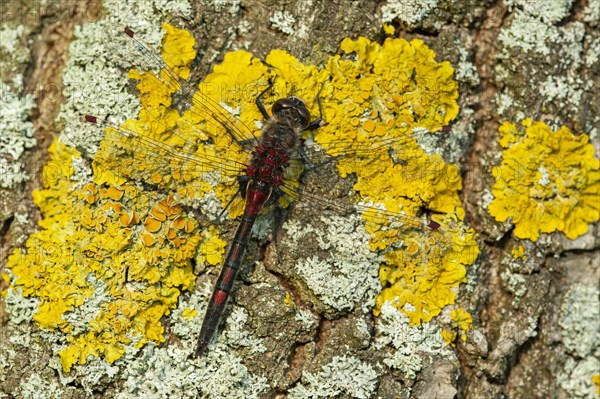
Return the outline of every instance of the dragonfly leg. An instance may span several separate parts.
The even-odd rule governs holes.
[[[265,206],[269,206],[274,205],[277,201],[284,193],[279,187],[275,187],[272,191],[271,194],[265,203]]]
[[[261,97],[268,91],[273,87],[273,83],[271,82],[270,81],[268,87],[264,90],[257,96],[255,100],[256,104],[260,111],[264,119],[269,119],[269,115],[261,100]]]
[[[246,185],[243,185],[242,180],[239,176],[237,180],[240,180],[240,186],[236,192],[231,198],[223,209],[220,213],[218,217],[219,220],[222,220],[223,216],[227,210],[233,202],[237,196],[238,194],[242,193],[242,196],[245,197],[245,189]]]
[[[323,119],[323,112],[322,105],[320,99],[320,94],[323,88],[323,85],[316,96],[316,100],[319,108],[319,117],[317,118],[308,125],[304,130],[312,131],[318,129],[316,128],[322,127],[326,123]]]

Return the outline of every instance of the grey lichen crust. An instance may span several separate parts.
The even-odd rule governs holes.
[[[500,31],[498,39],[501,46],[498,55],[499,63],[496,68],[498,87],[505,87],[497,96],[498,113],[504,117],[534,117],[541,114],[552,114],[561,119],[553,122],[559,126],[561,121],[573,120],[578,128],[593,136],[597,136],[600,123],[598,104],[592,100],[600,88],[598,76],[597,61],[600,54],[598,29],[593,28],[598,26],[598,3],[593,1],[584,8],[582,20],[568,20],[574,2],[570,0],[562,0],[547,3],[548,7],[537,7],[535,2],[521,1],[506,1],[511,11],[509,22]],[[530,115],[532,109],[537,115]]]
[[[26,150],[31,149],[36,143],[33,133],[33,126],[29,119],[30,114],[35,106],[34,95],[25,93],[25,84],[23,75],[25,67],[30,60],[27,47],[25,43],[28,32],[24,26],[20,25],[13,27],[4,22],[0,27],[0,97],[2,105],[0,112],[0,189],[14,189],[29,179],[21,158]]]
[[[573,398],[593,398],[598,388],[589,377],[598,373],[600,369],[600,291],[597,286],[580,284],[574,284],[567,293],[562,304],[559,322],[562,341],[569,355],[563,371],[558,375],[558,381],[561,387]]]

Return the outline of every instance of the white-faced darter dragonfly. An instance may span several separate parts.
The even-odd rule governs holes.
[[[263,209],[275,204],[281,196],[286,195],[295,200],[325,204],[342,212],[349,212],[348,207],[319,197],[301,194],[298,188],[286,179],[285,171],[292,160],[301,160],[310,167],[305,168],[311,173],[318,170],[320,166],[343,157],[368,157],[376,149],[401,147],[403,142],[415,137],[387,139],[372,143],[372,148],[357,148],[351,143],[337,143],[329,149],[329,155],[304,143],[302,132],[315,130],[323,125],[321,102],[317,94],[320,116],[313,120],[303,100],[292,95],[273,102],[270,116],[261,99],[271,87],[270,83],[256,98],[256,104],[264,119],[262,134],[258,138],[242,123],[215,102],[207,97],[200,101],[194,95],[194,89],[186,80],[181,78],[130,29],[125,27],[124,33],[134,45],[155,68],[164,72],[159,77],[163,84],[175,88],[181,95],[180,102],[193,112],[194,108],[202,111],[202,117],[212,117],[211,125],[218,127],[221,133],[232,137],[231,145],[236,145],[248,152],[248,162],[243,164],[196,153],[172,148],[164,143],[121,126],[109,126],[94,116],[85,116],[86,121],[107,127],[104,139],[118,141],[126,138],[135,146],[143,147],[147,156],[178,158],[189,163],[190,172],[201,174],[205,168],[226,171],[231,174],[232,167],[236,173],[239,186],[238,192],[246,201],[243,215],[227,254],[207,308],[198,340],[196,355],[203,354],[215,334],[234,284],[249,237],[257,216]],[[415,228],[440,232],[440,225],[433,221],[378,209],[378,214],[385,220],[395,219],[405,225]],[[351,211],[364,212],[370,207],[354,205]],[[321,155],[312,158],[311,152]],[[188,138],[180,137],[185,142],[189,142]],[[190,142],[192,148],[196,145]]]

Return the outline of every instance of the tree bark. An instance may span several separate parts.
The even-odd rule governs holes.
[[[459,85],[460,114],[455,126],[470,137],[458,163],[463,179],[462,199],[468,224],[477,231],[480,253],[476,263],[467,270],[468,283],[460,286],[457,305],[470,311],[474,322],[465,339],[452,348],[458,362],[453,362],[446,356],[434,356],[414,376],[385,367],[382,358],[360,359],[379,374],[367,396],[343,390],[318,397],[445,398],[544,398],[599,397],[591,377],[599,374],[600,344],[597,329],[600,304],[598,285],[600,279],[598,224],[591,224],[588,233],[573,241],[558,232],[544,236],[535,242],[515,238],[512,224],[496,222],[486,207],[494,180],[492,167],[500,165],[499,127],[504,120],[516,123],[524,118],[547,121],[552,126],[568,126],[572,131],[590,134],[598,154],[600,71],[598,67],[599,13],[593,1],[557,1],[557,9],[542,10],[550,4],[513,0],[510,7],[501,1],[425,1],[416,6],[394,1],[310,0],[295,2],[241,0],[220,6],[218,1],[192,3],[190,12],[183,18],[179,12],[160,11],[162,19],[193,32],[202,61],[194,69],[192,79],[200,80],[227,52],[242,48],[263,59],[272,49],[284,49],[307,65],[321,65],[338,50],[342,38],[363,36],[383,42],[382,19],[390,18],[397,37],[422,39],[436,53],[436,61],[450,61]],[[3,2],[2,41],[20,28],[13,50],[0,46],[0,77],[4,83],[2,113],[8,113],[8,90],[22,100],[29,94],[35,95],[35,107],[28,112],[37,144],[29,146],[17,160],[0,146],[0,155],[22,165],[29,179],[0,188],[0,236],[2,247],[0,273],[13,251],[25,248],[26,240],[43,217],[33,202],[31,192],[42,187],[42,166],[49,160],[47,149],[61,131],[64,122],[57,118],[66,96],[62,79],[76,26],[93,23],[111,14],[104,5],[91,1],[57,3]],[[313,332],[303,331],[280,321],[289,319],[288,309],[275,299],[285,289],[277,263],[297,255],[273,242],[264,249],[263,262],[246,274],[235,303],[249,310],[256,332],[277,337],[295,331],[292,339],[313,343],[284,350],[277,345],[296,345],[289,342],[272,342],[268,352],[288,355],[284,360],[261,354],[250,354],[241,360],[251,375],[266,377],[270,385],[260,390],[259,398],[285,398],[293,387],[309,386],[305,374],[319,375],[338,353],[363,353],[363,337],[352,314],[320,319]],[[26,398],[38,375],[40,387],[61,393],[63,399],[93,397],[77,379],[67,382],[55,369],[47,368],[51,353],[33,322],[14,323],[0,296],[0,398]],[[127,390],[121,368],[114,376],[104,371],[94,395],[111,398]],[[543,32],[531,31],[516,33],[514,27],[522,16],[532,19]],[[566,82],[562,92],[552,95],[541,89],[549,78]],[[115,23],[136,25],[138,15],[122,13]],[[522,245],[527,259],[518,264],[510,252]],[[275,22],[274,14],[279,11],[294,17],[293,22]],[[237,397],[228,392],[201,397]],[[513,43],[498,37],[511,31]],[[23,85],[11,83],[21,74]],[[0,279],[0,291],[9,285]],[[374,329],[375,320],[365,328]]]

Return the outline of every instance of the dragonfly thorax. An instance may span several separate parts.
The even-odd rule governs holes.
[[[246,174],[249,179],[274,187],[278,187],[282,182],[284,177],[284,171],[288,164],[289,160],[298,149],[300,144],[300,138],[301,128],[285,123],[285,119],[279,115],[274,115],[264,126],[260,142],[253,153],[252,159],[246,170]]]

